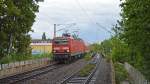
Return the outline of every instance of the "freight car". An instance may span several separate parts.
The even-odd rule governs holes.
[[[88,49],[85,44],[83,40],[81,39],[72,37],[70,34],[64,34],[60,37],[55,37],[52,42],[52,51],[54,58],[55,61],[62,62],[68,62],[73,60],[76,59],[83,57],[86,52],[88,52]]]

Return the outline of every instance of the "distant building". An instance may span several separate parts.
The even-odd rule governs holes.
[[[52,40],[51,39],[45,40],[38,39],[34,39],[34,41],[33,39],[30,45],[32,49],[32,54],[36,54],[47,53],[51,53],[52,51]]]

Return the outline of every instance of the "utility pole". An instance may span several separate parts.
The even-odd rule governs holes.
[[[71,23],[73,24],[54,24],[54,37],[53,38],[57,37],[56,36],[56,32],[60,31],[66,29],[64,28],[57,30],[56,27],[58,26],[65,25],[69,25],[69,27],[76,25],[76,23]],[[64,31],[67,32],[69,30]]]
[[[54,24],[54,39],[56,36],[56,24]]]

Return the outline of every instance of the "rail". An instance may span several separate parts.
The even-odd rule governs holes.
[[[95,73],[97,71],[98,67],[98,65],[101,63],[97,63],[99,64],[96,64],[96,66],[92,72],[90,74],[86,80],[83,84],[88,84]]]
[[[58,63],[54,63],[52,64],[51,64],[47,66],[35,69],[24,73],[18,74],[3,78],[0,79],[0,83],[3,84],[9,84],[7,83],[11,84],[15,84],[15,83],[29,79],[42,74],[48,73],[48,72],[58,68],[60,68],[60,65],[59,67],[57,66],[58,67],[54,66]]]
[[[80,83],[80,84],[89,84],[90,81],[91,81],[91,80],[98,68],[99,65],[100,64],[101,60],[98,59],[96,59],[96,65],[95,67],[92,71],[87,77],[83,77],[83,78],[79,77],[76,78],[75,76],[76,76],[77,73],[79,73],[80,70],[74,73],[72,75],[62,81],[60,84],[67,84],[67,83],[70,83],[70,81],[72,81],[71,84],[73,84],[73,83],[78,83],[79,84]],[[75,78],[74,77],[75,77]],[[82,80],[82,81],[81,81]]]
[[[54,61],[52,61],[48,58],[41,58],[43,59],[30,60],[17,62],[5,64],[0,64],[0,79],[10,76],[22,73],[32,70],[37,69],[37,68],[47,66],[47,65],[52,63]]]

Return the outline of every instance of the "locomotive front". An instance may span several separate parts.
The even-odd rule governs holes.
[[[55,61],[59,61],[60,62],[66,60],[68,60],[70,53],[70,39],[66,37],[57,37],[53,39],[52,46],[52,51],[54,58]]]
[[[86,47],[82,39],[72,37],[72,36],[68,34],[64,34],[60,37],[55,37],[52,42],[52,51],[54,58],[55,61],[60,62],[68,62],[72,61],[76,59],[78,59],[82,57],[83,57],[83,56],[86,52]]]

